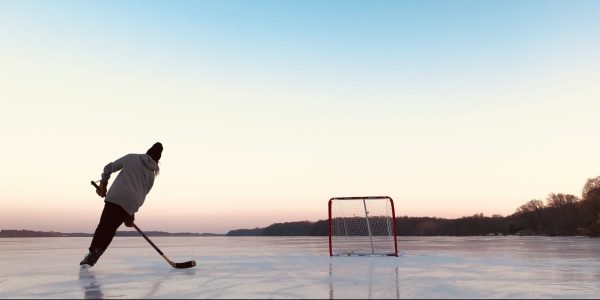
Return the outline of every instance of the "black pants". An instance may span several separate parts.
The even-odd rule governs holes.
[[[91,243],[90,250],[93,248],[105,250],[110,244],[119,226],[124,223],[127,218],[129,218],[129,214],[122,208],[118,205],[110,202],[105,202],[105,206],[102,213],[100,220],[95,232]]]

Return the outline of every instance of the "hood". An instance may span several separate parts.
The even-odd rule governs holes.
[[[140,154],[140,159],[141,159],[145,167],[153,171],[159,171],[159,167],[157,163],[152,159],[150,155],[146,154],[142,154],[141,156]]]

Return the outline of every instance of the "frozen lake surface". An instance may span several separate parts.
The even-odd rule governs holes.
[[[181,262],[195,259],[199,266],[182,270],[171,268],[142,237],[117,237],[104,255],[92,269],[80,268],[78,264],[86,252],[92,238],[0,238],[0,298],[321,298],[586,298],[597,298],[600,294],[600,240],[583,237],[403,237],[398,240],[400,257],[329,257],[327,239],[322,237],[150,237],[172,261]]]

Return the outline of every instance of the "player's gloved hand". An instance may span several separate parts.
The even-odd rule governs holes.
[[[126,221],[124,222],[125,226],[129,227],[133,227],[134,222],[135,218],[135,216],[134,215],[130,215],[128,219],[124,220]]]
[[[100,182],[99,188],[96,189],[96,193],[101,197],[105,197],[106,196],[107,188],[107,182]]]

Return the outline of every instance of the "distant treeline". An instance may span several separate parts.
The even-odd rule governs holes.
[[[522,205],[512,214],[508,216],[494,215],[488,217],[481,214],[454,219],[449,219],[430,217],[413,217],[403,216],[397,218],[397,236],[467,236],[490,235],[534,235],[563,236],[584,235],[594,237],[600,236],[600,176],[588,179],[583,189],[581,198],[571,194],[553,193],[549,194],[545,200],[533,199]],[[320,220],[315,222],[308,221],[276,223],[264,228],[244,229],[231,230],[225,235],[230,236],[328,236],[328,220]],[[47,232],[24,230],[0,230],[0,238],[15,237],[92,237],[91,233],[73,233]],[[203,233],[173,233],[157,231],[144,232],[150,236],[221,236],[221,234]],[[118,231],[116,236],[138,236],[137,231]]]
[[[570,194],[554,193],[549,194],[545,202],[538,199],[531,200],[519,207],[516,212],[508,216],[494,215],[487,217],[481,214],[455,219],[449,219],[429,217],[411,217],[405,216],[397,218],[397,236],[467,236],[490,235],[537,235],[562,236],[585,235],[595,237],[600,236],[600,177],[588,179],[583,189],[582,198]],[[328,220],[321,220],[316,222],[305,221],[295,222],[276,223],[264,228],[240,229],[229,231],[226,236],[328,236]]]
[[[90,233],[72,233],[52,232],[54,231],[46,232],[42,231],[20,230],[0,230],[0,238],[14,238],[37,237],[91,237],[94,235]],[[195,237],[204,236],[202,237],[211,236],[223,236],[222,234],[202,233],[191,233],[187,232],[177,233],[173,233],[158,231],[150,231],[144,232],[147,236],[160,237],[190,237],[197,236]],[[117,231],[116,236],[124,237],[133,236],[141,236],[137,231]]]
[[[54,231],[46,232],[42,231],[20,230],[0,230],[0,238],[28,237],[84,237],[91,236],[91,234],[83,233],[70,233],[52,232]]]

